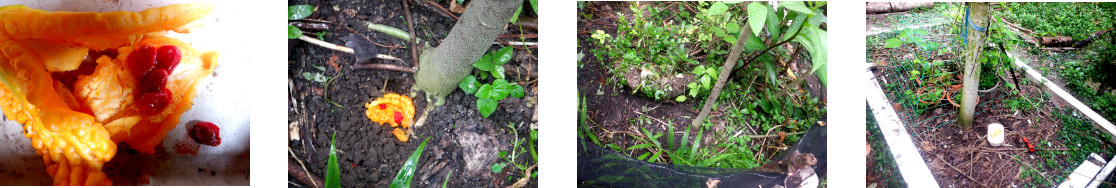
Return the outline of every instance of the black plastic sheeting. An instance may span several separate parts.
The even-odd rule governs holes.
[[[798,182],[802,181],[804,177],[791,177],[815,174],[820,178],[826,176],[826,126],[814,125],[795,144],[763,166],[753,169],[714,168],[652,163],[634,159],[630,157],[593,144],[582,139],[578,138],[578,183],[580,187],[799,187]],[[807,154],[811,154],[816,163],[813,167],[812,172],[796,173],[781,173],[770,170],[772,166],[785,166],[784,162],[791,161]],[[802,155],[795,155],[795,150]]]

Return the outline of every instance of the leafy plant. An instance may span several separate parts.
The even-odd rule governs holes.
[[[479,77],[472,75],[465,76],[459,84],[459,88],[467,94],[474,94],[477,98],[477,107],[479,112],[486,118],[494,112],[498,106],[499,102],[509,96],[516,97],[523,97],[525,91],[524,87],[514,83],[510,83],[506,80],[504,75],[505,69],[502,65],[511,59],[513,54],[511,47],[504,47],[495,52],[490,52],[477,61],[473,66],[481,71]],[[490,76],[495,80],[491,83],[481,84],[478,80],[486,79]]]
[[[296,20],[305,18],[311,15],[316,9],[313,5],[292,5],[288,7],[288,20]],[[288,25],[288,39],[293,39],[301,37],[303,34],[301,30],[296,27],[292,25]]]
[[[410,187],[414,175],[414,171],[418,168],[417,164],[419,160],[429,138],[426,138],[418,147],[407,160],[394,178],[390,187],[395,188],[405,188]]]
[[[698,78],[696,82],[689,83],[687,86],[689,90],[688,94],[693,97],[697,97],[700,92],[708,92],[711,88],[713,83],[718,76],[718,71],[716,67],[711,67],[707,68],[703,65],[700,65],[691,71],[695,76],[695,78]]]
[[[493,172],[498,173],[502,172],[505,167],[510,164],[514,166],[521,171],[527,170],[530,166],[528,161],[523,161],[517,162],[517,158],[524,153],[530,153],[536,164],[538,161],[537,152],[535,148],[537,144],[538,136],[537,130],[531,130],[527,138],[520,138],[516,129],[516,125],[510,122],[507,126],[513,133],[514,137],[512,144],[513,148],[508,151],[500,151],[496,157],[506,160],[508,163],[502,162],[494,163],[492,167]],[[522,176],[528,176],[531,174],[525,174]]]

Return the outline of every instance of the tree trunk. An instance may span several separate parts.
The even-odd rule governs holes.
[[[751,28],[752,27],[744,26],[737,41],[734,43],[729,56],[721,69],[720,74],[704,104],[702,109],[696,117],[692,120],[691,127],[697,127],[703,123],[708,116],[713,105],[718,99],[720,93],[731,74],[736,62],[739,58],[743,50],[744,44],[751,37],[753,32]]]
[[[982,32],[974,30],[971,26],[963,26],[968,28],[969,31],[967,37],[968,42],[965,47],[965,62],[963,76],[963,86],[962,91],[961,107],[957,122],[963,128],[971,128],[973,123],[975,108],[979,101],[978,89],[980,74],[980,62],[982,55],[982,50],[986,43],[987,32]],[[973,26],[986,27],[990,21],[989,18],[989,7],[988,3],[975,3],[971,2],[966,4],[969,6],[969,18]]]
[[[414,76],[416,83],[414,87],[427,93],[428,97],[432,96],[436,98],[435,106],[444,104],[443,97],[456,89],[459,82],[474,69],[471,65],[477,61],[486,51],[499,34],[503,33],[506,24],[516,10],[522,4],[522,0],[473,0],[448,35],[442,42],[440,46],[422,53],[420,57],[420,67]]]

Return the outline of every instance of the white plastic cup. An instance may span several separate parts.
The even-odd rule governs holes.
[[[1005,131],[1003,125],[998,123],[993,123],[988,125],[987,138],[989,142],[992,146],[1000,146],[1004,143],[1004,139]]]

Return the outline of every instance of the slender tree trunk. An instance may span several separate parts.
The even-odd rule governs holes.
[[[982,50],[986,43],[987,33],[974,30],[971,26],[966,25],[969,31],[967,37],[968,42],[965,47],[965,63],[963,73],[963,83],[961,103],[961,107],[957,122],[963,128],[971,128],[973,123],[975,108],[979,101],[978,89],[980,74],[980,62],[982,55]],[[981,27],[986,27],[990,21],[989,11],[989,7],[988,3],[977,3],[969,2],[969,18],[973,25]]]
[[[505,31],[505,25],[517,9],[522,4],[522,0],[473,0],[448,35],[442,42],[440,46],[422,53],[420,57],[420,67],[414,76],[416,83],[414,87],[427,93],[428,97],[432,96],[436,98],[435,106],[444,104],[444,96],[456,89],[459,82],[474,69],[472,65],[485,53],[497,36]]]
[[[704,104],[702,109],[699,113],[693,120],[690,127],[696,127],[702,124],[708,116],[713,105],[718,99],[720,93],[731,74],[736,62],[739,58],[743,50],[744,43],[751,37],[753,32],[751,28],[752,27],[744,26],[737,41],[734,44],[731,50],[728,58],[721,69],[720,74]]]

